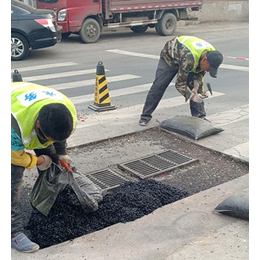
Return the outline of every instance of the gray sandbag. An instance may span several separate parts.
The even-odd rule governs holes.
[[[46,216],[48,215],[51,209],[55,202],[57,197],[68,185],[72,188],[79,200],[83,209],[87,213],[96,211],[98,208],[98,202],[102,200],[103,198],[101,189],[85,176],[74,169],[76,168],[72,168],[73,172],[69,172],[65,169],[62,169],[57,165],[53,163],[50,168],[44,171],[40,171],[39,175],[29,196],[29,199],[33,207]]]
[[[214,210],[214,211],[230,216],[247,220],[249,220],[249,188],[244,189],[244,190],[237,192],[219,204]]]
[[[161,127],[168,130],[179,134],[184,135],[196,140],[212,135],[216,134],[225,130],[221,128],[213,125],[213,124],[206,120],[195,117],[187,116],[175,116],[174,118],[163,120],[165,121],[159,122],[160,126]]]

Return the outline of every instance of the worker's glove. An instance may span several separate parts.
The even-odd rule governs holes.
[[[201,94],[203,97],[204,98],[208,98],[210,96],[210,92],[208,91],[209,90],[205,91]]]
[[[41,155],[41,157],[44,157],[44,163],[40,164],[42,165],[37,165],[37,168],[41,171],[47,170],[51,165],[52,164],[52,160],[49,156],[45,155]]]
[[[191,100],[197,103],[202,103],[203,100],[203,96],[202,95],[197,93],[198,92],[193,92],[192,90],[192,94],[190,98]]]
[[[202,103],[203,99],[203,96],[200,94],[196,94],[195,96],[194,94],[193,101],[197,103]]]
[[[59,155],[59,160],[65,161],[66,162],[70,165],[72,162],[72,158],[68,155]]]

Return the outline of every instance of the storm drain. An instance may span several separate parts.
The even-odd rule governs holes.
[[[103,190],[111,190],[118,187],[119,186],[129,180],[118,173],[110,169],[102,169],[104,170],[97,171],[86,175],[91,181]]]
[[[141,178],[141,179],[145,179],[162,173],[194,162],[198,161],[198,159],[195,159],[179,153],[175,151],[171,150],[168,150],[163,152],[149,156],[147,157],[132,161],[121,164],[118,164],[118,167],[123,170],[126,170]]]

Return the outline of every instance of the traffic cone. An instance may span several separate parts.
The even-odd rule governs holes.
[[[18,72],[19,71],[15,69],[13,75],[13,82],[23,82],[21,74]]]
[[[105,70],[102,61],[99,61],[97,66],[96,73],[95,93],[94,98],[94,104],[87,106],[91,109],[98,112],[116,109],[116,107],[111,105],[110,100],[108,88],[106,79],[105,74]]]

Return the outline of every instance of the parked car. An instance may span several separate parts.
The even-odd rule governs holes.
[[[33,7],[25,4],[16,0],[11,0],[11,60],[15,61],[24,59],[27,55],[30,49],[36,49],[48,47],[53,46],[61,40],[61,27],[57,26],[56,19],[56,14],[52,10],[48,10],[36,9]]]

